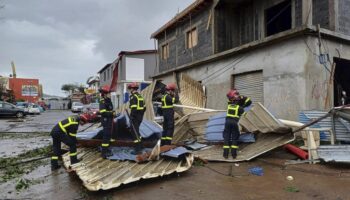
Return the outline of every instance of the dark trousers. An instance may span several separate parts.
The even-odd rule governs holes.
[[[174,110],[173,108],[169,108],[167,109],[163,109],[162,111],[164,119],[163,123],[163,127],[162,138],[161,138],[163,146],[164,145],[170,145],[173,138],[174,128]]]
[[[61,142],[65,144],[70,147],[69,148],[71,161],[73,160],[71,159],[76,159],[76,137],[73,137],[66,134],[60,131],[56,131],[54,129],[51,133],[52,138],[53,142],[53,153],[52,160],[56,165],[57,163],[58,157],[61,156]]]
[[[105,117],[101,118],[101,123],[103,127],[103,134],[102,147],[102,151],[106,152],[105,151],[110,148],[109,147],[112,132],[112,128],[113,118],[108,118]]]
[[[137,137],[137,139],[133,133],[133,135],[135,142],[138,141],[136,142],[141,142],[141,135],[139,131],[139,129],[143,119],[144,111],[142,111],[132,110],[130,114],[130,118],[136,131]]]
[[[226,145],[226,148],[231,148],[238,145],[238,141],[240,133],[239,131],[238,124],[238,119],[232,118],[227,117],[225,122],[225,126],[223,134],[224,142],[224,149]]]

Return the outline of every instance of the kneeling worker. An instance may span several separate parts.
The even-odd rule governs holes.
[[[69,146],[69,152],[71,164],[74,164],[80,162],[77,158],[76,145],[77,141],[76,138],[76,134],[80,123],[80,125],[82,125],[88,122],[88,118],[87,115],[83,114],[81,114],[83,115],[70,117],[66,119],[61,121],[56,125],[54,127],[51,132],[51,134],[53,141],[53,155],[51,158],[51,170],[55,170],[60,168],[60,165],[58,163],[58,157],[61,156],[61,142]]]
[[[223,134],[224,141],[223,152],[223,157],[227,159],[229,154],[230,148],[231,150],[231,154],[234,160],[237,157],[238,141],[240,133],[239,131],[238,122],[240,118],[240,117],[244,112],[244,107],[248,107],[252,103],[250,99],[250,98],[240,95],[239,95],[238,91],[234,89],[235,90],[231,90],[227,93],[228,103],[226,118],[224,131]]]

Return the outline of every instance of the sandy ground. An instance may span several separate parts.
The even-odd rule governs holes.
[[[159,178],[144,180],[107,191],[90,192],[85,189],[80,179],[73,173],[68,173],[62,168],[55,172],[51,172],[48,158],[19,165],[34,165],[33,169],[19,176],[0,183],[0,199],[150,199],[154,200],[159,199],[166,200],[177,199],[253,199],[298,199],[343,200],[350,199],[349,191],[350,183],[350,165],[344,164],[334,164],[324,163],[311,165],[307,164],[286,165],[285,161],[296,158],[281,149],[277,149],[248,162],[244,162],[236,164],[215,162],[204,165],[194,166],[187,172]],[[0,133],[0,152],[1,158],[8,157],[14,157],[21,153],[47,145],[51,142],[48,135],[36,133]],[[32,117],[36,124],[39,120],[51,119],[44,123],[52,125],[53,121],[66,116],[61,113],[56,114],[48,112],[46,118]],[[260,166],[264,172],[263,176],[252,175],[248,171],[250,167]],[[27,187],[16,191],[20,179],[31,180]],[[0,168],[0,178],[3,178],[5,168]],[[291,176],[295,179],[290,181],[285,178]]]

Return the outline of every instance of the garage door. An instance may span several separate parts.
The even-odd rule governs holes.
[[[257,71],[253,72],[245,73],[241,74],[233,75],[233,88],[236,88],[240,93],[240,94],[251,98],[253,102],[253,104],[257,102],[261,102],[263,105],[263,75],[262,71]]]

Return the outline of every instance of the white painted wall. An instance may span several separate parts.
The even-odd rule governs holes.
[[[144,59],[138,58],[134,58],[126,57],[126,68],[126,80],[140,81],[144,81],[144,76],[145,68],[144,70],[145,65],[144,63]]]

